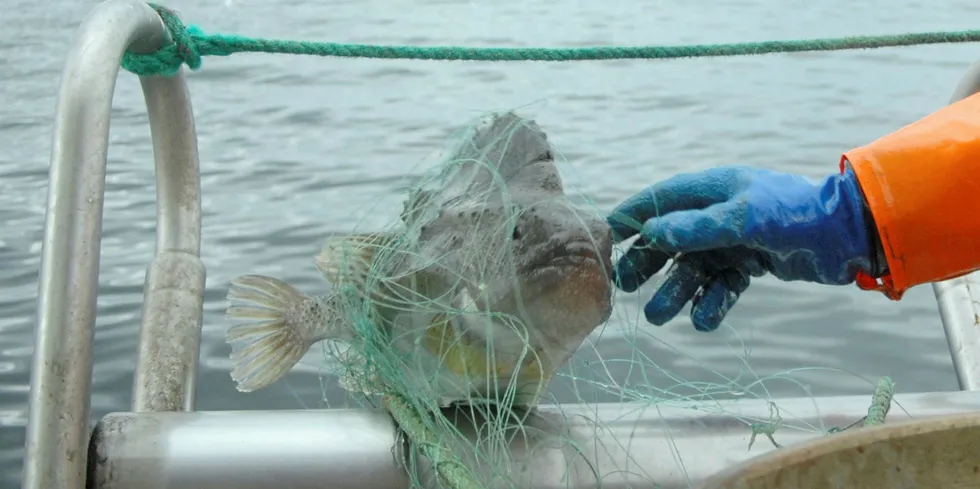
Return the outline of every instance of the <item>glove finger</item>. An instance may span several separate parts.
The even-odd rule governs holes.
[[[644,238],[639,238],[618,261],[615,271],[615,284],[622,290],[628,293],[636,290],[651,277],[663,268],[671,255],[653,248]]]
[[[747,248],[739,249],[739,252],[742,256],[739,267],[743,272],[747,273],[752,277],[762,277],[769,271],[771,265],[763,253],[753,250]]]
[[[670,253],[704,251],[732,247],[743,244],[743,225],[740,216],[742,212],[741,206],[735,202],[723,202],[704,209],[679,211],[647,220],[642,227],[641,233],[655,248]]]
[[[681,256],[667,272],[667,277],[645,306],[644,311],[647,321],[658,326],[663,325],[678,314],[683,308],[687,302],[691,300],[706,280],[707,276],[698,256]]]
[[[691,318],[693,325],[698,331],[709,332],[716,330],[729,312],[749,285],[750,281],[750,273],[745,269],[734,268],[726,270],[708,280],[701,294],[692,301]]]
[[[731,192],[729,182],[732,178],[725,176],[726,169],[715,169],[700,173],[679,174],[657,183],[631,196],[617,206],[608,216],[607,221],[612,228],[614,242],[621,242],[637,234],[645,222],[652,218],[683,210],[703,208],[729,199]]]
[[[712,277],[726,270],[736,268],[752,277],[760,277],[768,273],[768,261],[764,253],[744,246],[735,246],[735,247],[717,250],[704,254],[703,262],[705,271]]]

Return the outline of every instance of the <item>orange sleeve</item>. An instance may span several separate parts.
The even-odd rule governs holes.
[[[862,289],[883,291],[890,299],[897,300],[912,286],[956,277],[980,269],[980,133],[980,94],[975,94],[943,108],[917,121],[866,145],[846,152],[841,158],[841,170],[849,162],[865,195],[877,228],[889,270],[880,282],[866,274],[859,274],[857,282]]]

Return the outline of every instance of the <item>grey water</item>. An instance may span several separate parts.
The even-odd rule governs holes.
[[[727,164],[748,164],[817,177],[836,171],[840,153],[901,127],[945,104],[963,72],[980,54],[976,44],[920,46],[863,51],[661,61],[534,63],[419,62],[243,54],[205,59],[202,69],[189,75],[199,138],[203,194],[203,258],[208,274],[197,405],[198,410],[324,408],[341,398],[333,379],[320,373],[321,355],[312,353],[284,380],[256,394],[237,393],[229,376],[228,346],[223,343],[225,296],[230,279],[245,272],[278,276],[311,293],[324,286],[311,261],[325,235],[381,226],[396,216],[401,189],[453,130],[487,111],[515,108],[538,121],[567,161],[562,167],[569,190],[607,211],[630,193],[671,174]],[[969,0],[863,2],[742,0],[558,2],[434,0],[178,0],[164,3],[207,32],[325,41],[427,45],[569,46],[716,43],[979,28],[980,4]],[[696,333],[684,315],[660,329],[643,323],[640,302],[650,291],[618,296],[615,318],[579,354],[567,371],[587,377],[587,359],[636,360],[638,350],[657,364],[633,388],[667,388],[677,382],[662,370],[686,381],[719,382],[738,376],[742,384],[793,369],[812,368],[764,383],[769,396],[869,394],[877,377],[891,375],[901,392],[957,389],[931,288],[915,287],[900,303],[852,287],[827,287],[757,279],[728,319],[728,326],[713,334]],[[0,307],[0,485],[19,485],[53,116],[61,66],[77,25],[97,2],[8,0],[0,17]],[[104,220],[92,404],[93,419],[129,407],[144,273],[153,253],[155,198],[150,137],[137,77],[122,72],[113,105]],[[611,400],[609,394],[570,389],[556,382],[555,402]]]

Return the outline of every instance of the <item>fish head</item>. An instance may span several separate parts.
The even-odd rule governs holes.
[[[612,234],[607,222],[594,214],[573,207],[568,199],[553,198],[529,202],[521,206],[511,233],[507,256],[502,258],[502,271],[513,265],[513,275],[499,278],[491,295],[485,295],[490,309],[517,315],[545,341],[562,343],[564,339],[580,341],[597,326],[608,318],[612,310],[612,287],[611,276]]]
[[[509,113],[495,119],[474,134],[457,154],[457,164],[441,190],[427,195],[424,202],[429,218],[419,220],[418,249],[428,276],[437,276],[447,294],[462,291],[469,303],[464,308],[518,318],[531,334],[531,343],[563,343],[566,338],[578,345],[585,336],[608,318],[612,309],[611,264],[612,240],[610,227],[600,216],[576,208],[565,193],[552,151],[545,134],[536,124]]]

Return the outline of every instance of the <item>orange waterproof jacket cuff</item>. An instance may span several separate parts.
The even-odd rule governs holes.
[[[910,286],[952,278],[980,269],[980,196],[980,110],[980,93],[950,105],[869,144],[848,151],[841,157],[841,171],[849,162],[865,195],[879,235],[889,271],[879,282],[867,274],[859,274],[857,282],[862,289],[879,290],[897,301]]]

